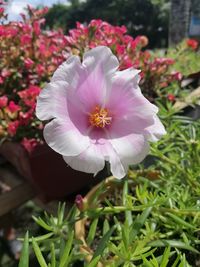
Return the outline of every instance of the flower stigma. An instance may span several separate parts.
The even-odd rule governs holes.
[[[99,128],[103,128],[106,127],[106,126],[111,124],[112,118],[109,114],[108,109],[104,108],[102,108],[97,105],[95,108],[95,110],[89,114],[89,121],[91,125]]]

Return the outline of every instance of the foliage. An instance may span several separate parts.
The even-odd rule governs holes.
[[[68,6],[59,4],[54,5],[49,11],[46,16],[47,24],[51,28],[55,26],[59,26],[68,30],[75,27],[76,21],[83,23],[89,23],[93,19],[101,19],[115,25],[127,25],[128,33],[135,37],[138,35],[146,35],[150,41],[150,47],[167,47],[168,29],[169,5],[169,0],[158,1],[148,0],[113,0],[109,1],[105,0],[89,0],[85,1],[71,1],[73,4]],[[151,16],[147,16],[146,14],[151,14]]]
[[[192,74],[199,72],[200,68],[200,53],[198,50],[198,45],[199,47],[198,41],[197,41],[193,39],[187,39],[189,40],[185,40],[175,47],[173,48],[168,49],[167,53],[167,57],[173,58],[175,60],[175,64],[174,66],[176,70],[181,72],[186,77]]]
[[[200,122],[175,115],[173,109],[160,106],[161,115],[169,133],[165,137],[152,146],[151,155],[154,163],[145,168],[146,162],[138,168],[133,166],[129,173],[129,179],[115,180],[111,193],[107,195],[104,201],[100,200],[100,196],[106,192],[107,184],[103,182],[91,199],[83,199],[79,195],[76,202],[78,209],[74,207],[64,215],[64,206],[60,207],[57,217],[45,215],[45,219],[35,218],[36,222],[48,232],[44,235],[34,238],[35,253],[40,263],[45,258],[46,263],[39,266],[75,266],[78,260],[78,266],[97,266],[97,262],[101,262],[105,266],[138,266],[142,267],[165,266],[198,266],[199,254],[199,228],[200,218],[199,195],[200,182],[199,178],[200,164]],[[74,235],[75,222],[83,219],[88,221],[85,239],[87,243],[82,239],[82,235]],[[91,247],[95,252],[90,260],[90,264],[85,261],[85,254],[91,253]],[[50,261],[57,262],[54,265]]]

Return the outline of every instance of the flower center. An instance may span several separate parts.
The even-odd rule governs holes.
[[[111,124],[112,118],[113,117],[109,116],[108,109],[104,108],[101,108],[97,105],[95,108],[95,110],[89,114],[89,121],[91,125],[96,127],[103,128],[110,124]]]

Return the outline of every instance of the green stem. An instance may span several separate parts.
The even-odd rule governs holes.
[[[109,207],[92,209],[88,210],[90,211],[88,212],[92,214],[95,213],[99,214],[98,213],[102,215],[102,214],[113,213],[117,213],[129,211],[142,211],[146,209],[148,207],[152,207],[152,203],[151,205],[146,205],[131,207],[117,206],[113,207]],[[164,212],[162,213],[169,212],[182,215],[200,216],[200,211],[192,210],[181,210],[169,208],[160,207],[160,208],[155,205],[154,208],[155,208],[159,211]]]

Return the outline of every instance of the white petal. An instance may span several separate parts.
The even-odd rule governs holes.
[[[63,157],[69,166],[76,170],[81,171],[88,173],[97,173],[104,168],[105,163],[103,155],[100,153],[99,152],[98,147],[93,144],[91,144],[86,150],[79,155],[72,157],[67,157],[65,156]]]
[[[104,46],[99,46],[97,47],[92,49],[85,53],[83,57],[83,65],[89,72],[94,70],[97,64],[101,64],[102,66],[102,72],[105,74],[103,75],[107,75],[110,73],[114,73],[114,71],[116,71],[119,65],[118,59],[117,58],[108,47]]]
[[[80,60],[78,56],[70,56],[65,62],[61,64],[55,72],[51,80],[52,82],[59,81],[65,81],[74,87],[76,87],[76,83],[79,78],[79,75],[82,70],[82,68]]]
[[[70,121],[66,119],[65,121],[63,120],[54,119],[46,125],[44,129],[44,136],[45,140],[50,147],[58,153],[64,156],[74,156],[79,154],[85,150],[89,145],[89,137],[87,136],[82,135],[74,126]]]
[[[128,169],[128,165],[123,165],[121,161],[120,160],[119,156],[115,152],[111,154],[110,157],[109,162],[110,160],[110,168],[111,172],[115,178],[120,179],[124,178],[127,173]]]
[[[149,147],[148,143],[143,135],[135,134],[131,134],[131,135],[120,138],[113,139],[109,139],[119,157],[122,163],[125,168],[129,165],[133,164],[137,164],[139,163],[145,158],[149,151]]]
[[[166,134],[166,131],[163,125],[157,116],[155,114],[154,119],[154,124],[150,126],[145,129],[145,135],[147,139],[153,142],[155,142],[159,140],[162,136]]]
[[[67,116],[67,95],[68,83],[67,83],[63,81],[57,81],[59,82],[51,83],[47,84],[45,88],[41,91],[39,96],[38,96],[36,108],[36,116],[41,120],[48,120],[56,117],[63,118]]]
[[[135,89],[134,90],[138,89],[137,86],[140,80],[140,76],[138,75],[141,71],[142,70],[134,69],[133,67],[122,71],[119,71],[115,72],[115,73],[112,79],[113,79],[113,84],[117,84],[117,85],[127,89],[131,86],[131,89]]]
[[[122,165],[122,163],[118,155],[111,144],[110,141],[106,140],[104,140],[100,146],[99,144],[99,147],[100,153],[104,155],[104,159],[110,163],[110,168],[111,172],[115,178],[120,179],[122,179],[126,174],[128,170],[128,165]]]

